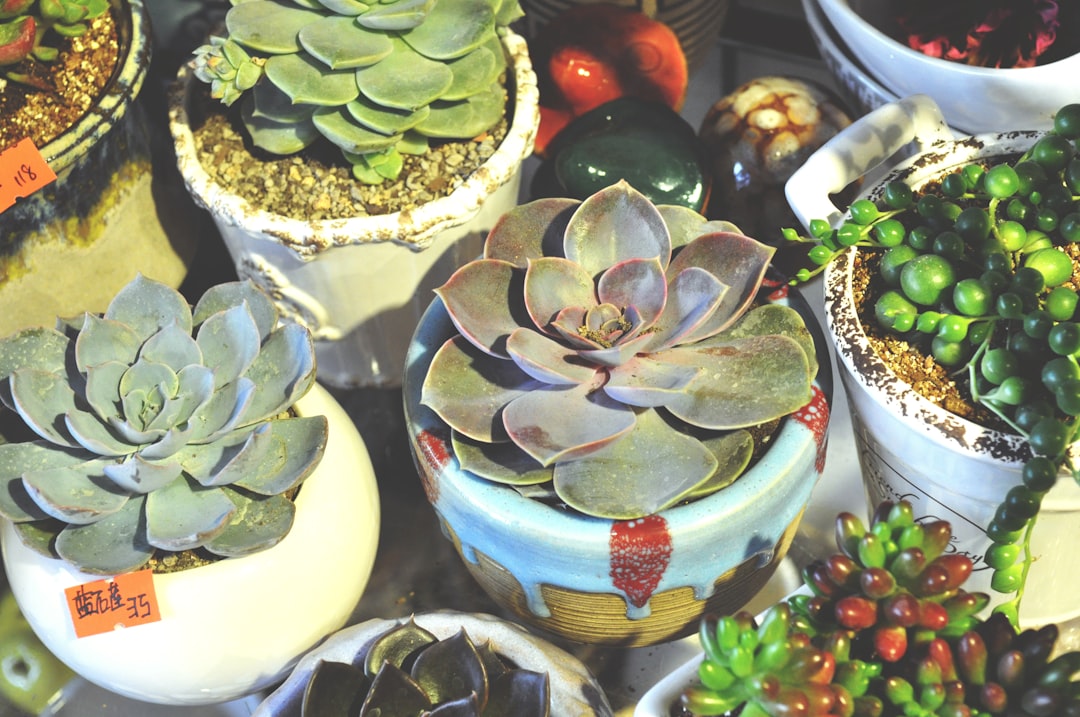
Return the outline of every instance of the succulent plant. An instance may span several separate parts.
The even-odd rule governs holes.
[[[656,206],[623,180],[583,200],[543,199],[517,207],[502,217],[487,237],[483,257],[460,268],[437,292],[459,332],[438,349],[423,383],[421,401],[453,428],[453,448],[462,468],[483,477],[525,489],[552,481],[557,498],[583,513],[619,519],[637,518],[728,485],[746,468],[755,448],[749,428],[778,419],[808,404],[817,367],[812,339],[797,311],[772,303],[751,309],[774,250],[739,233],[727,222],[710,222],[686,207]]]
[[[63,559],[89,573],[114,574],[141,568],[157,551],[176,552],[202,548],[217,556],[239,556],[271,547],[291,528],[295,507],[287,495],[317,466],[325,447],[328,426],[324,416],[290,417],[286,411],[314,384],[315,368],[312,338],[305,328],[292,324],[280,325],[272,300],[248,281],[214,285],[193,308],[172,288],[139,275],[117,294],[102,315],[87,313],[74,320],[58,320],[56,328],[30,327],[0,341],[0,399],[37,437],[0,445],[0,514],[13,521],[23,541],[39,552]]]
[[[54,61],[60,52],[57,48],[43,43],[50,33],[63,37],[76,37],[86,33],[89,28],[87,22],[107,12],[109,8],[109,0],[0,0],[0,66],[14,65],[29,57],[44,62]],[[9,71],[4,74],[9,79],[25,83],[30,81],[25,74]]]
[[[973,717],[977,715],[1009,715],[1017,717],[1074,717],[1080,713],[1080,651],[1063,652],[1051,660],[1059,633],[1055,624],[1018,632],[1002,612],[983,620],[978,614],[988,603],[988,595],[964,591],[962,586],[972,568],[967,556],[943,553],[952,529],[945,521],[914,521],[910,504],[885,501],[878,506],[868,531],[855,516],[843,513],[837,517],[837,542],[840,552],[803,570],[808,593],[796,594],[766,611],[760,628],[748,613],[702,620],[700,635],[705,654],[699,669],[699,682],[682,692],[682,707],[691,715],[739,714],[743,717],[788,717],[792,715],[852,717]]]
[[[474,716],[491,715],[512,715],[519,717],[546,716],[549,711],[549,679],[547,674],[519,668],[497,653],[489,643],[476,646],[464,629],[442,641],[410,619],[376,637],[353,664],[323,660],[315,667],[304,693],[302,717],[344,717],[354,715],[361,717],[397,714]]]
[[[195,52],[194,74],[211,85],[211,95],[229,105],[240,99],[242,119],[254,145],[276,155],[294,154],[322,137],[338,147],[358,180],[376,184],[396,177],[402,166],[401,153],[423,154],[430,139],[469,138],[483,134],[497,124],[505,110],[506,93],[499,80],[507,65],[498,30],[524,14],[515,0],[382,0],[373,3],[355,0],[253,0],[233,5],[226,17],[228,38],[215,38]]]

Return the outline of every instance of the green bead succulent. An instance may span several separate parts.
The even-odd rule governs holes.
[[[109,11],[109,0],[0,0],[0,66],[11,66],[29,58],[48,63],[56,59],[59,53],[58,48],[45,43],[51,35],[63,38],[84,35],[89,29],[88,22]],[[11,80],[36,86],[28,75],[13,70],[5,72],[5,77]]]
[[[804,569],[805,590],[768,609],[759,627],[748,613],[702,620],[700,636],[704,652],[696,683],[681,695],[684,714],[765,717],[965,717],[1000,715],[1015,717],[1075,717],[1080,714],[1080,651],[1064,651],[1053,657],[1059,634],[1055,624],[1019,632],[1001,612],[983,620],[978,613],[989,603],[987,594],[965,592],[962,586],[972,568],[968,557],[945,552],[952,528],[943,521],[914,521],[909,503],[885,502],[876,509],[869,530],[851,514],[840,514],[836,525],[839,552]]]
[[[477,647],[463,628],[455,634],[442,640],[409,619],[375,638],[353,664],[323,660],[315,667],[304,694],[301,717],[373,717],[391,715],[450,715],[472,717],[513,715],[517,717],[547,717],[549,710],[550,688],[548,674],[519,668],[497,653],[488,642]]]
[[[307,330],[295,324],[280,325],[273,301],[249,281],[214,285],[193,309],[177,290],[139,275],[116,295],[103,315],[87,313],[77,319],[58,321],[56,328],[30,327],[0,341],[0,402],[32,432],[32,439],[0,443],[0,514],[14,522],[21,538],[32,548],[91,573],[114,574],[141,568],[157,553],[202,549],[220,557],[241,556],[273,546],[289,532],[296,509],[287,494],[307,477],[323,456],[328,425],[324,416],[291,417],[289,409],[315,382],[314,344]]]
[[[395,178],[402,168],[402,153],[422,154],[432,140],[473,138],[493,128],[505,114],[506,92],[500,81],[507,65],[498,32],[523,14],[516,0],[387,0],[374,3],[355,0],[250,0],[233,4],[226,18],[227,38],[216,37],[195,52],[194,75],[211,85],[211,95],[229,105],[240,99],[241,117],[254,145],[274,154],[288,156],[323,138],[338,147],[360,181],[376,183]]]

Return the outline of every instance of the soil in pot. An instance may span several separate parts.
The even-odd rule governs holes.
[[[192,129],[201,164],[213,180],[242,197],[254,208],[303,220],[322,220],[387,214],[409,209],[448,195],[493,154],[506,134],[512,120],[513,97],[507,99],[507,115],[490,131],[478,137],[462,141],[432,142],[428,153],[421,155],[404,155],[404,167],[398,180],[375,185],[364,184],[353,178],[350,166],[342,160],[340,151],[323,139],[297,154],[286,156],[273,155],[251,145],[239,117],[239,103],[230,108],[209,97],[208,87],[200,84],[195,93],[196,100],[192,114]]]
[[[58,136],[86,113],[98,98],[117,65],[119,53],[119,42],[116,25],[112,13],[105,13],[92,21],[86,34],[58,42],[48,41],[60,51],[56,61],[45,63],[28,58],[5,69],[7,73],[25,75],[29,78],[27,84],[7,79],[0,96],[0,152],[28,136],[39,148]]]

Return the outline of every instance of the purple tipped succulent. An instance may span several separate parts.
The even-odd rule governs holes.
[[[517,207],[502,217],[488,236],[483,257],[462,267],[437,292],[459,332],[438,350],[423,385],[421,400],[453,428],[453,447],[463,470],[521,488],[551,482],[559,500],[584,513],[615,519],[638,518],[728,485],[746,468],[755,450],[750,428],[785,416],[808,404],[817,367],[812,339],[797,311],[775,303],[753,307],[774,249],[743,235],[727,222],[710,222],[683,206],[657,206],[622,180],[584,200],[544,199]]]

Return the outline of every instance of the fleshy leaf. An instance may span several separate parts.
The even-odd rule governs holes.
[[[39,327],[32,327],[20,331],[0,341],[0,383],[18,368],[33,368],[54,373],[62,373],[65,368],[66,353],[69,345],[68,339],[60,332],[54,329]]]
[[[242,304],[214,314],[205,320],[199,327],[195,340],[204,358],[205,365],[215,367],[213,372],[215,388],[231,383],[244,374],[259,353],[260,347],[260,334],[254,318],[246,305]]]
[[[241,425],[248,425],[276,415],[292,405],[310,389],[315,380],[314,344],[310,333],[303,327],[294,323],[288,323],[283,325],[266,340],[245,375],[258,387],[244,411]]]
[[[246,304],[251,315],[258,329],[260,340],[265,340],[276,327],[278,322],[278,312],[273,302],[265,292],[260,289],[250,280],[234,282],[228,282],[211,286],[201,297],[193,310],[193,321],[196,326],[200,326],[212,315],[237,305]]]
[[[484,91],[497,80],[501,67],[489,42],[489,46],[481,46],[464,56],[448,62],[453,78],[452,84],[441,97],[446,100],[460,100]],[[502,49],[494,35],[495,43],[494,49],[502,56]]]
[[[364,659],[364,672],[368,675],[375,675],[385,663],[401,669],[406,661],[419,650],[435,643],[438,639],[435,635],[415,623],[414,619],[410,619],[385,632],[373,641]]]
[[[591,308],[597,305],[596,290],[593,277],[580,266],[567,259],[555,257],[544,257],[530,262],[525,275],[524,292],[524,303],[534,324],[542,329],[555,319],[564,308],[571,307]]]
[[[85,524],[94,522],[121,509],[128,500],[128,495],[114,486],[103,474],[104,462],[94,461],[77,466],[49,468],[28,472],[23,475],[23,483],[32,499],[46,514],[70,524]]]
[[[354,69],[374,64],[391,53],[393,48],[391,40],[385,34],[371,32],[349,17],[330,16],[305,25],[300,31],[298,37],[300,43],[307,52],[334,70]]]
[[[181,476],[166,486],[146,496],[146,540],[153,546],[171,551],[180,551],[198,547],[222,531],[237,508],[221,488],[205,488]]]
[[[440,704],[466,698],[470,695],[480,698],[480,704],[486,702],[488,688],[487,677],[478,650],[462,628],[452,636],[441,639],[420,652],[411,669],[411,675],[424,690],[434,704]]]
[[[304,103],[319,106],[339,106],[356,99],[360,91],[356,85],[355,70],[332,70],[304,51],[288,55],[275,55],[267,59],[265,66],[267,78],[292,99],[293,103]]]
[[[56,538],[55,549],[59,556],[84,572],[109,575],[130,572],[143,566],[153,554],[153,548],[142,539],[139,527],[142,520],[142,509],[146,499],[142,496],[128,500],[120,510],[94,523],[64,528]]]
[[[526,203],[501,216],[490,231],[484,245],[484,258],[506,261],[521,269],[525,269],[531,260],[560,253],[564,234],[572,213],[580,204],[579,200],[564,198],[545,198]]]
[[[748,466],[753,456],[754,440],[751,432],[741,429],[707,437],[699,437],[703,444],[717,458],[718,467],[709,480],[697,487],[686,496],[689,499],[695,499],[715,492],[731,484],[741,476]]]
[[[147,493],[162,487],[170,483],[180,475],[181,467],[177,461],[150,461],[138,454],[134,454],[119,462],[110,463],[103,468],[103,472],[113,484],[128,492],[137,493]]]
[[[387,135],[364,126],[355,119],[346,106],[318,108],[311,119],[318,131],[332,143],[348,154],[363,154],[382,151],[392,147],[402,138],[401,134]]]
[[[358,18],[357,22],[373,29],[399,31],[410,30],[425,21],[436,0],[397,0],[392,3],[375,5],[372,9],[364,13]]]
[[[506,440],[501,414],[507,404],[542,385],[522,372],[513,361],[494,358],[484,353],[459,335],[445,342],[435,355],[422,387],[420,402],[434,411],[450,426],[471,438],[482,441]]]
[[[635,422],[635,412],[627,406],[616,402],[590,383],[569,388],[553,387],[542,385],[516,398],[507,405],[503,415],[506,430],[512,441],[543,465],[548,466],[559,461],[573,460],[595,452],[630,432]]]
[[[462,335],[478,348],[494,356],[507,357],[506,340],[512,331],[529,323],[529,318],[514,311],[515,304],[509,297],[521,294],[525,275],[505,261],[490,259],[470,262],[455,272],[446,283],[435,291],[442,300],[452,321]]]
[[[486,479],[510,485],[534,485],[550,481],[553,476],[553,469],[542,465],[511,442],[489,443],[472,440],[454,430],[452,434],[452,444],[454,453],[462,470],[466,470]]]
[[[667,270],[669,280],[688,267],[695,266],[707,271],[729,287],[722,302],[710,319],[689,335],[685,341],[697,341],[711,336],[728,327],[744,313],[754,298],[775,252],[774,248],[740,234],[722,232],[696,238],[676,253]]]
[[[656,257],[647,259],[630,259],[614,265],[601,276],[597,284],[597,293],[600,302],[622,307],[632,306],[640,316],[636,331],[644,330],[653,324],[665,309],[667,298],[667,287],[663,267]]]
[[[242,469],[239,464],[230,464],[227,469],[235,480],[229,481],[234,485],[262,495],[281,494],[295,487],[312,473],[324,454],[328,433],[328,423],[325,416],[307,416],[276,420],[268,422],[270,446],[268,451],[263,454],[259,463]],[[219,474],[218,482],[224,477]]]
[[[562,345],[537,331],[525,328],[521,328],[512,332],[506,346],[509,355],[521,370],[533,378],[548,384],[561,385],[573,385],[592,382],[596,374],[596,369],[583,363],[578,359],[577,352]]]
[[[816,349],[812,335],[806,326],[800,314],[793,308],[779,304],[767,304],[751,309],[734,325],[724,332],[725,337],[738,338],[777,334],[786,336],[796,341],[803,349],[808,359],[810,376],[817,376],[818,367]]]
[[[173,324],[164,328],[145,342],[139,352],[139,358],[168,366],[173,372],[177,372],[189,365],[197,365],[203,363],[203,353],[198,345],[188,332]],[[86,334],[81,332],[80,339]]]
[[[448,66],[420,55],[399,40],[395,40],[393,52],[375,64],[355,70],[355,82],[361,92],[372,101],[383,106],[410,111],[429,104],[443,95],[453,82],[453,74]]]
[[[75,403],[75,394],[64,379],[57,375],[34,369],[20,369],[11,375],[9,382],[12,401],[27,426],[44,439],[61,446],[74,447],[78,443],[64,422],[65,414],[79,413]],[[91,420],[96,420],[90,414],[85,415]]]
[[[667,225],[671,239],[673,249],[680,248],[699,236],[720,232],[742,233],[735,224],[724,220],[708,220],[697,212],[687,207],[679,205],[658,205],[657,208]]]
[[[292,53],[302,49],[297,36],[305,25],[325,17],[322,13],[300,7],[293,3],[275,0],[250,0],[233,6],[226,16],[226,26],[231,39],[255,50],[271,54]]]
[[[296,509],[293,501],[282,495],[263,496],[246,494],[230,489],[223,489],[224,494],[232,501],[236,509],[225,528],[203,544],[205,548],[216,555],[227,557],[240,557],[267,549],[279,543],[288,533],[294,521]]]
[[[619,262],[636,258],[658,258],[662,266],[667,267],[671,254],[671,244],[667,229],[658,211],[647,198],[621,179],[615,184],[599,191],[584,200],[570,221],[565,237],[564,254],[568,260],[580,265],[589,276],[595,276]]]
[[[259,82],[251,91],[245,95],[243,104],[245,123],[250,122],[256,126],[264,125],[272,127],[290,123],[300,123],[311,118],[314,108],[310,105],[293,103],[292,99],[272,82]],[[196,324],[201,320],[196,318]]]
[[[139,349],[150,336],[137,334],[131,327],[119,321],[105,319],[92,314],[85,314],[83,325],[75,342],[75,357],[78,370],[85,373],[88,369],[108,361],[115,361],[127,364],[133,363],[139,354]]]
[[[560,462],[554,469],[555,492],[571,507],[594,516],[620,520],[632,519],[655,513],[673,505],[713,474],[717,466],[716,458],[696,439],[675,430],[653,410],[640,413],[634,427],[625,437],[582,459]]]
[[[319,660],[312,671],[304,692],[301,715],[319,715],[323,717],[348,717],[355,704],[360,703],[370,687],[370,680],[361,668],[350,664],[329,660]]]
[[[516,717],[549,717],[550,682],[548,674],[529,670],[515,669],[492,678],[488,700],[485,710],[488,714],[512,714]]]
[[[668,288],[668,301],[664,313],[656,323],[651,350],[659,351],[669,346],[681,343],[690,343],[689,337],[703,326],[710,323],[712,318],[721,308],[725,298],[731,290],[706,270],[696,267],[689,267],[675,275]]]
[[[115,295],[104,314],[104,318],[119,322],[132,328],[143,342],[164,327],[175,324],[183,331],[190,333],[192,326],[191,312],[188,303],[179,292],[164,284],[151,280],[139,273],[132,281],[127,284]]]
[[[315,108],[311,105],[296,105],[302,108],[307,117],[295,120],[278,121],[254,114],[255,100],[253,94],[247,93],[241,104],[241,118],[255,146],[277,155],[286,155],[301,151],[321,136],[311,119]]]
[[[376,104],[362,95],[344,106],[353,120],[372,131],[385,135],[398,135],[413,127],[429,115],[430,109],[426,106],[414,111],[393,109]]]
[[[26,473],[71,467],[82,465],[86,460],[85,454],[72,450],[59,450],[43,441],[35,441],[20,443],[0,443],[0,514],[13,521],[18,522],[43,519],[48,516],[33,500],[22,483],[21,478]]]
[[[715,429],[728,429],[746,427],[784,416],[797,410],[811,400],[811,379],[807,357],[800,345],[791,338],[776,335],[730,339],[720,336],[697,344],[672,348],[657,355],[658,360],[701,367],[703,376],[709,376],[710,380],[694,380],[685,391],[666,406],[674,415],[696,426]]]
[[[446,60],[460,57],[480,46],[494,33],[495,15],[489,0],[438,0],[428,13],[424,22],[417,27],[402,34],[402,38],[419,54],[431,59]]]
[[[465,99],[453,102],[440,99],[431,103],[429,115],[415,127],[414,131],[429,137],[442,138],[478,137],[495,125],[503,115],[505,104],[505,95],[500,85],[495,84],[485,91],[471,95]]]
[[[656,360],[646,356],[637,356],[622,365],[612,370],[603,390],[620,402],[639,407],[655,407],[665,405],[673,399],[674,395],[682,393],[690,383],[703,370],[695,366],[673,364]]]

